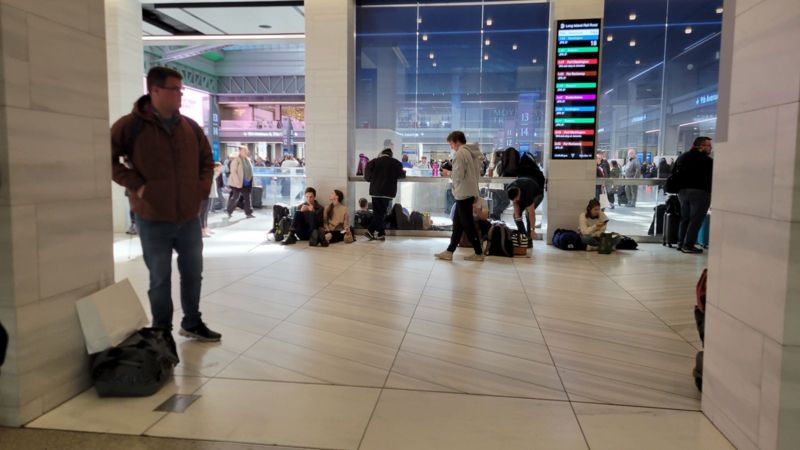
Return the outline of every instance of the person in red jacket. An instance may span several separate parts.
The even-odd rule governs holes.
[[[201,201],[207,197],[212,183],[214,163],[210,146],[200,127],[191,119],[180,114],[182,91],[182,76],[176,71],[162,67],[153,67],[147,75],[148,95],[142,96],[135,104],[132,112],[116,121],[111,130],[113,180],[127,189],[136,218],[145,263],[149,271],[150,280],[148,293],[153,319],[153,328],[172,330],[173,303],[171,296],[171,273],[173,248],[178,254],[178,266],[181,278],[181,302],[183,313],[180,335],[204,341],[220,341],[221,335],[209,329],[202,320],[199,308],[202,274],[202,255],[203,247],[199,212]]]

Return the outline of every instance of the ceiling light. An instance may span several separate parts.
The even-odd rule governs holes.
[[[258,28],[267,29],[273,28],[271,26],[266,24],[263,24],[258,26],[260,27]]]
[[[488,37],[487,39],[485,39],[484,43],[486,46],[490,46],[491,45],[491,41]]]
[[[636,58],[635,63],[637,65],[641,64],[641,62],[638,58],[637,60]]]
[[[417,23],[420,24],[422,23],[422,18],[420,17],[417,18]]]
[[[432,67],[435,67],[433,68],[437,67],[437,63],[435,62],[433,62],[432,65]]]
[[[490,18],[489,17],[486,21],[486,26],[492,26],[493,24],[493,20]]]
[[[631,47],[635,47],[636,45],[636,41],[635,39],[631,39],[629,43],[630,48]]]
[[[517,44],[515,42],[512,46],[512,50],[517,50],[518,48]]]
[[[282,40],[305,39],[305,33],[285,33],[281,34],[250,34],[228,35],[154,35],[142,36],[142,41],[153,42],[157,42],[209,41],[224,41],[267,40]]]
[[[635,21],[637,17],[637,14],[634,12],[633,12],[629,14],[629,20],[631,21]]]
[[[721,6],[716,8],[716,13],[718,14],[722,14],[723,12],[723,7]]]
[[[422,40],[424,41],[428,41],[428,36],[429,35],[425,34],[423,35],[422,36]]]
[[[483,59],[485,60],[489,60],[489,56],[488,54],[484,54],[484,55]]]
[[[532,63],[535,64],[539,61],[535,58],[533,60],[532,58]]]
[[[685,67],[688,68],[686,69],[690,71],[694,69],[694,65],[693,64],[689,64]]]
[[[430,52],[428,56],[429,56],[429,59],[434,59],[435,57],[434,53],[432,52]]]
[[[693,30],[691,26],[689,26],[685,28],[684,33],[687,34],[691,34]]]
[[[614,39],[613,35],[609,34],[606,38],[607,42],[612,42]]]

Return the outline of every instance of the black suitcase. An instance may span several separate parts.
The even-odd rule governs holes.
[[[654,215],[653,220],[648,231],[648,235],[653,236],[661,235],[663,233],[664,217],[666,210],[666,205],[662,204],[654,208]]]
[[[263,187],[259,186],[253,186],[251,196],[252,208],[259,209],[263,208]]]
[[[662,245],[672,248],[672,245],[678,244],[678,239],[680,219],[679,215],[668,213],[664,213],[663,238]]]

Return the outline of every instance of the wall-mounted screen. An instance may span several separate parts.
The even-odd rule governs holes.
[[[600,41],[601,19],[582,19],[580,20],[562,20],[557,22],[557,39],[554,92],[552,151],[552,159],[594,159],[596,138],[598,76],[600,53]]]

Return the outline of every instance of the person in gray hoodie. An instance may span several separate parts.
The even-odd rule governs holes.
[[[468,237],[474,248],[475,254],[463,258],[469,261],[483,261],[483,257],[480,240],[473,221],[473,205],[479,197],[479,190],[478,183],[484,158],[477,144],[467,145],[464,133],[460,131],[452,131],[447,138],[447,142],[455,152],[452,171],[442,170],[443,175],[451,177],[453,194],[456,201],[456,211],[453,221],[453,226],[450,244],[445,251],[435,254],[435,258],[451,261],[463,233],[466,232]]]

